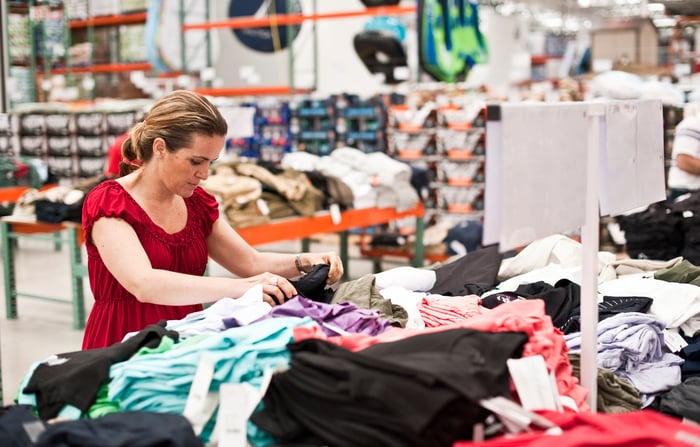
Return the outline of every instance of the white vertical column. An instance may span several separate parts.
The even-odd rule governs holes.
[[[596,412],[597,390],[597,325],[598,317],[597,296],[598,274],[599,226],[599,175],[600,171],[599,164],[601,149],[605,140],[602,126],[605,109],[604,104],[591,104],[586,114],[588,127],[588,146],[587,157],[588,179],[586,191],[585,210],[585,223],[581,230],[582,249],[581,314],[581,347],[580,370],[582,386],[589,390],[587,402],[592,412]]]

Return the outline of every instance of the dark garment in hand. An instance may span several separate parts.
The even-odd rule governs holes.
[[[311,271],[299,278],[290,281],[300,295],[311,300],[325,303],[329,303],[333,297],[334,290],[327,286],[327,280],[330,267],[328,264],[317,264],[313,266]]]

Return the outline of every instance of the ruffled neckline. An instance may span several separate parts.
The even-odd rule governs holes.
[[[104,183],[110,183],[110,186],[115,187],[119,190],[136,209],[145,228],[149,229],[154,236],[169,243],[178,242],[188,242],[192,238],[194,229],[193,220],[193,215],[192,202],[191,198],[184,198],[187,211],[187,221],[184,227],[180,230],[174,233],[170,233],[165,230],[154,222],[148,214],[134,198],[124,187],[124,186],[115,180],[112,180]]]

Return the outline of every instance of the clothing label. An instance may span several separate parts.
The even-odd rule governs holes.
[[[246,447],[247,443],[247,422],[254,406],[251,407],[251,402],[258,402],[255,398],[256,390],[246,383],[225,383],[220,385],[220,402],[216,425],[219,447]]]
[[[284,365],[279,365],[277,370],[265,369],[258,389],[246,383],[239,384],[233,383],[222,383],[219,391],[220,397],[219,409],[211,440],[213,445],[220,447],[244,447],[248,445],[247,440],[247,421],[266,392],[274,372],[280,372]]]
[[[494,413],[504,425],[504,426],[509,433],[517,433],[531,430],[530,426],[535,426],[544,429],[546,433],[556,434],[561,432],[560,428],[547,419],[531,411],[529,411],[511,400],[500,396],[480,400],[479,403],[482,407]]]
[[[514,383],[518,396],[523,407],[527,410],[551,410],[556,411],[560,410],[560,406],[558,398],[558,393],[553,384],[542,356],[537,355],[515,359],[507,359],[507,366]]]
[[[56,355],[52,355],[45,360],[45,363],[49,366],[55,366],[60,365],[66,363],[70,359],[68,359],[64,357],[59,357]]]
[[[663,332],[664,338],[664,342],[671,352],[675,353],[679,351],[688,345],[684,338],[676,331],[672,330],[665,329]]]
[[[332,220],[333,224],[338,225],[341,221],[342,220],[341,213],[339,205],[334,203],[335,204],[331,204],[330,209],[330,213]]]
[[[183,414],[191,423],[195,434],[199,435],[216,408],[217,400],[216,393],[210,393],[209,390],[214,372],[214,359],[204,352],[201,356],[188,396],[183,413]]]
[[[27,421],[22,424],[22,426],[29,439],[32,443],[36,443],[40,436],[45,430],[45,425],[40,421]]]

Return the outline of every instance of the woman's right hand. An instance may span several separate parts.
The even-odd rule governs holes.
[[[260,284],[262,285],[263,295],[263,300],[272,306],[276,306],[297,295],[297,291],[290,281],[283,277],[272,273],[266,272],[249,278],[251,285]]]

